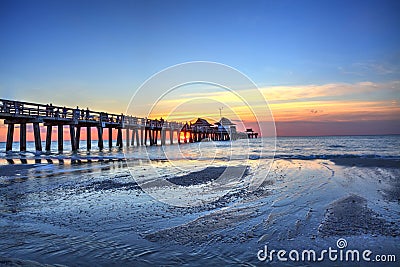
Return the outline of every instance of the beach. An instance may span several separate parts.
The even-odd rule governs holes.
[[[94,161],[90,163],[69,163],[65,159],[62,164],[8,164],[0,167],[0,190],[2,197],[0,204],[0,249],[0,265],[30,266],[32,261],[40,266],[49,265],[105,265],[110,266],[127,265],[134,266],[179,265],[201,266],[208,265],[281,265],[277,259],[260,261],[256,254],[266,246],[270,249],[298,250],[309,249],[320,251],[329,247],[335,248],[338,238],[346,239],[348,248],[363,250],[370,249],[374,254],[398,254],[400,250],[399,159],[392,156],[380,157],[348,157],[328,159],[304,159],[279,156],[268,166],[269,159],[260,159],[259,166],[252,165],[251,161],[231,161],[227,164],[222,160],[208,166],[177,172],[170,170],[170,162],[157,160],[130,163],[122,160],[106,161]],[[174,184],[197,191],[203,187],[203,197],[214,195],[221,188],[212,186],[228,165],[236,166],[233,170],[240,170],[237,183],[219,199],[188,207],[173,206],[155,199],[141,188],[133,176],[143,176],[151,180],[157,179],[149,177],[149,170],[155,166]],[[260,175],[270,166],[270,172],[257,190],[249,190],[247,180],[252,176]],[[288,261],[286,265],[295,266],[305,263]],[[161,190],[175,192],[173,187],[166,187]],[[187,198],[199,199],[196,194]],[[346,266],[352,262],[341,262]],[[325,258],[324,263],[329,265],[329,261]],[[396,265],[389,262],[387,266]]]

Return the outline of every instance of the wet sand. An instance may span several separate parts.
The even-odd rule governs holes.
[[[0,265],[12,263],[16,266],[24,266],[26,259],[43,264],[53,264],[89,266],[98,265],[106,266],[113,265],[147,266],[158,265],[217,265],[260,264],[256,256],[257,251],[267,243],[272,249],[312,249],[319,250],[334,247],[338,238],[346,238],[352,248],[366,248],[378,253],[400,251],[400,211],[398,198],[399,169],[388,163],[381,165],[365,162],[361,167],[324,160],[281,160],[275,161],[267,178],[257,191],[248,191],[245,182],[216,201],[197,207],[182,208],[169,206],[153,199],[144,193],[122,164],[114,163],[73,166],[45,165],[30,169],[28,174],[16,175],[15,170],[20,166],[14,165],[0,170],[1,176],[7,175],[7,182],[0,187],[0,192],[3,197],[0,202]],[[226,167],[212,166],[205,169],[180,176],[172,176],[167,179],[188,188],[208,184],[218,178]],[[244,181],[252,175],[261,175],[263,166],[257,171],[251,168],[240,178]],[[146,175],[150,165],[137,165],[134,174]],[[24,165],[20,171],[29,170]],[[204,194],[214,194],[205,190]]]
[[[226,177],[233,180],[241,178],[247,174],[247,166],[241,166],[227,167],[223,166],[221,167],[208,167],[200,171],[192,172],[186,175],[173,177],[168,179],[167,180],[177,185],[188,186],[202,184],[219,179],[223,179]]]
[[[0,266],[9,267],[63,267],[66,265],[61,265],[57,264],[53,265],[47,264],[42,264],[38,262],[28,260],[24,260],[12,258],[4,258],[0,256]]]
[[[12,164],[8,165],[0,165],[0,176],[11,176],[25,174],[27,170],[37,167],[35,164]]]
[[[397,237],[395,236],[400,236],[400,230],[394,222],[390,222],[379,216],[379,214],[367,207],[367,201],[366,199],[356,195],[351,195],[349,196],[334,202],[328,207],[324,218],[318,230],[322,236],[338,236],[357,235],[366,234],[390,236]]]

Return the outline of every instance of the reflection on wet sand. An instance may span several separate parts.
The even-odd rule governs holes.
[[[341,166],[328,160],[276,160],[268,178],[256,192],[247,191],[245,182],[218,200],[198,207],[178,208],[156,201],[143,192],[127,169],[127,162],[121,161],[81,163],[46,164],[18,164],[1,166],[0,190],[2,197],[0,204],[1,219],[0,246],[2,256],[55,264],[78,265],[140,264],[182,264],[190,262],[219,264],[258,263],[255,252],[267,242],[272,246],[291,249],[309,247],[317,250],[334,244],[338,236],[346,235],[354,247],[395,251],[399,249],[399,212],[397,200],[385,198],[385,192],[393,186],[392,182],[399,176],[399,168]],[[129,167],[134,175],[148,175],[151,164],[137,161]],[[203,173],[194,171],[190,174],[196,185],[184,184],[188,187],[210,182],[195,175]],[[169,168],[167,162],[157,161],[157,169]],[[248,174],[262,173],[263,169],[255,170],[250,167]],[[176,179],[174,175],[165,172],[166,178]]]

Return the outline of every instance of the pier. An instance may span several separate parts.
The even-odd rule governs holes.
[[[141,146],[166,145],[167,133],[169,134],[169,143],[174,145],[174,141],[188,143],[199,142],[205,139],[216,141],[224,141],[235,139],[236,128],[232,124],[228,125],[226,118],[222,118],[220,122],[213,125],[200,118],[193,124],[169,121],[158,119],[141,118],[124,114],[115,114],[84,109],[61,106],[54,106],[51,104],[42,104],[11,100],[4,99],[0,99],[0,119],[4,119],[4,124],[8,126],[6,145],[6,151],[11,151],[13,143],[15,125],[20,125],[20,134],[19,139],[20,151],[26,151],[27,133],[27,124],[32,124],[35,147],[36,151],[43,151],[40,131],[41,127],[46,127],[45,147],[45,151],[50,151],[52,140],[53,127],[57,127],[57,137],[58,151],[63,151],[64,133],[64,127],[69,127],[69,136],[72,151],[76,151],[79,149],[81,137],[81,129],[86,128],[87,151],[92,148],[92,128],[97,129],[97,145],[100,150],[104,149],[103,132],[108,130],[108,147],[113,147],[113,134],[116,130],[116,146],[120,148],[124,147],[123,132],[125,130],[125,146]]]
[[[256,138],[258,137],[258,133],[253,131],[253,130],[252,128],[248,128],[247,130],[246,128],[246,133],[249,139]]]
[[[4,124],[8,126],[6,145],[6,151],[11,151],[13,142],[15,125],[20,125],[20,151],[26,151],[27,124],[33,124],[33,132],[36,151],[42,151],[42,142],[40,132],[40,127],[46,127],[45,151],[50,151],[52,140],[53,127],[57,127],[57,136],[58,150],[63,152],[64,132],[64,127],[69,127],[69,137],[73,151],[78,151],[81,137],[81,129],[86,127],[86,133],[87,149],[90,150],[92,143],[92,128],[96,128],[98,144],[100,150],[104,148],[103,135],[104,131],[108,130],[108,146],[113,148],[113,135],[116,130],[116,146],[121,148],[124,146],[123,131],[127,132],[126,133],[125,147],[133,146],[157,145],[160,141],[161,145],[165,145],[166,141],[167,132],[169,132],[170,144],[174,143],[174,135],[179,140],[180,131],[184,124],[180,122],[171,122],[162,120],[142,118],[122,114],[115,114],[104,112],[99,112],[87,109],[72,108],[63,106],[54,106],[51,104],[41,104],[10,100],[0,99],[0,119],[4,119]]]

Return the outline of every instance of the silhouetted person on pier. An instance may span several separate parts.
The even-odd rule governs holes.
[[[59,112],[60,114],[59,109],[60,108],[56,108],[55,111],[55,117],[58,118],[59,118]]]
[[[86,113],[86,120],[89,120],[90,114],[89,108],[87,106]]]
[[[84,109],[82,109],[80,113],[81,115],[81,119],[83,120],[84,119],[85,113]]]
[[[21,114],[23,114],[23,104],[18,102],[16,102],[16,113]]]
[[[19,114],[18,104],[15,100],[14,103],[15,114]]]
[[[67,110],[67,109],[64,105],[63,110],[63,116],[61,117],[66,118]]]
[[[73,118],[75,119],[79,119],[79,115],[80,113],[78,105],[74,111]]]
[[[161,127],[162,127],[164,123],[164,119],[161,117],[160,119],[160,123]]]
[[[49,106],[50,105],[46,104],[46,108],[45,109],[46,113],[46,117],[49,116]]]
[[[54,108],[51,102],[49,108],[50,114],[51,118],[54,114]]]

